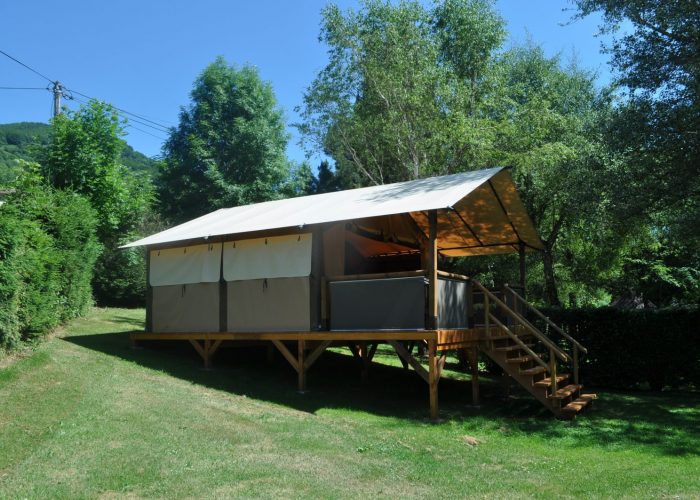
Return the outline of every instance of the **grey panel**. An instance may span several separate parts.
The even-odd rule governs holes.
[[[261,279],[227,282],[227,325],[229,331],[310,331],[310,288],[309,277]]]
[[[423,329],[425,324],[426,290],[425,279],[420,277],[330,282],[331,330],[413,329]]]
[[[468,284],[463,281],[440,279],[438,281],[438,322],[439,328],[447,329],[458,328],[467,328],[468,324]]]
[[[154,332],[219,332],[219,283],[200,283],[198,284],[174,285],[152,287],[152,323]]]

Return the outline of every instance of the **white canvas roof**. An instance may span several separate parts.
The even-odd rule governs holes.
[[[123,247],[152,246],[238,234],[308,226],[326,223],[355,220],[399,214],[410,214],[419,226],[427,231],[425,211],[440,209],[438,229],[438,245],[444,255],[472,255],[516,251],[520,241],[531,248],[542,249],[542,243],[518,195],[509,173],[502,168],[487,169],[397,183],[267,202],[218,210],[161,232],[128,244]]]

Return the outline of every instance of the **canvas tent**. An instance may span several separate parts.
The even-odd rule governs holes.
[[[404,272],[422,269],[426,254],[421,249],[430,236],[430,213],[435,214],[435,236],[437,252],[446,257],[495,254],[542,248],[542,243],[520,199],[508,170],[500,167],[405,182],[268,202],[219,210],[127,245],[148,247],[149,277],[149,329],[162,332],[219,331],[305,331],[328,327],[327,318],[323,318],[322,289],[327,278],[354,274],[395,271]]]

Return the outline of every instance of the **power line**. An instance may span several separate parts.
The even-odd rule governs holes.
[[[114,108],[122,113],[138,118],[142,120],[158,126],[168,131],[170,127],[157,122],[150,119],[144,116],[133,113],[117,107],[112,104]],[[96,99],[75,90],[71,89],[67,89],[68,91],[76,94],[88,99]]]
[[[0,54],[4,55],[10,59],[21,65],[34,73],[52,83],[55,81],[39,72],[26,64],[20,61],[12,56],[1,50],[0,49]]]
[[[2,86],[1,88],[0,86],[0,90],[48,90],[47,88],[43,87],[8,87]]]
[[[59,82],[55,81],[19,60],[1,50],[0,53],[5,56],[48,81],[53,85],[53,87],[44,89],[54,92],[54,117],[59,113],[58,108],[60,104],[60,96],[71,100],[75,99],[73,93],[91,100],[94,98],[80,92],[67,88]],[[107,103],[120,113],[122,117],[161,132],[170,132],[170,126],[164,125],[148,118],[115,106],[113,104]],[[24,88],[16,87],[0,87],[3,90],[45,90],[40,88],[32,88],[28,87]],[[134,118],[130,118],[123,115],[129,115]]]
[[[125,115],[125,112],[114,106],[110,104],[116,111],[119,116],[125,119],[130,122],[134,122],[139,124],[153,129],[159,132],[169,133],[170,129],[161,125],[155,126]],[[84,104],[89,103],[86,100],[72,96],[67,97],[72,100],[76,100]],[[77,94],[84,95],[74,91],[73,92]]]
[[[159,136],[155,134],[153,134],[147,131],[130,124],[126,124],[127,128],[131,128],[139,131],[146,134],[161,140],[165,141],[168,139],[167,138]]]

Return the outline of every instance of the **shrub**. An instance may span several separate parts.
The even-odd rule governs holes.
[[[657,390],[665,386],[677,387],[690,384],[700,386],[700,311],[697,307],[689,308],[673,308],[653,310],[622,310],[608,307],[595,309],[548,309],[543,312],[566,330],[583,345],[588,348],[589,354],[582,358],[581,377],[585,383],[603,387],[622,388],[638,387],[645,384]]]
[[[16,348],[21,341],[33,341],[64,321],[80,315],[92,304],[91,280],[95,261],[101,249],[95,234],[97,221],[95,213],[86,199],[74,193],[54,190],[46,185],[30,170],[18,181],[17,190],[0,209],[0,347],[7,349]]]

